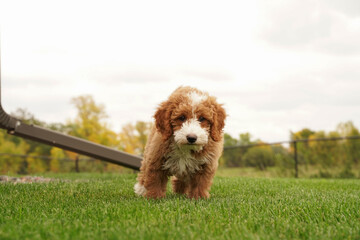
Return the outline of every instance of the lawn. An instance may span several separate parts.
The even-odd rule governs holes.
[[[168,192],[166,198],[161,200],[148,200],[136,197],[132,190],[136,176],[132,174],[72,174],[50,175],[65,181],[47,183],[17,184],[6,183],[0,184],[0,239],[199,239],[360,239],[360,180],[341,180],[266,178],[216,177],[211,192],[211,199],[195,201]]]

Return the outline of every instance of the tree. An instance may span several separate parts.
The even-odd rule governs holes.
[[[43,155],[49,155],[51,147],[47,145],[36,142],[26,139],[7,134],[1,129],[0,152],[3,153],[7,153],[21,155],[28,155],[30,154],[34,156]],[[16,173],[25,174],[29,172],[40,172],[48,170],[48,162],[37,158],[30,158],[7,156],[3,156],[0,160],[0,166],[3,171],[6,171],[6,169],[11,172]],[[11,113],[12,116],[18,119],[27,124],[33,124],[45,127],[46,125],[45,123],[35,118],[34,115],[25,109],[18,108],[15,112]]]
[[[5,155],[7,154],[11,154],[22,155],[26,154],[27,151],[29,147],[25,141],[20,141],[22,140],[16,142],[12,141],[9,140],[7,135],[5,131],[1,129],[0,134],[0,151],[3,155],[0,156],[0,172],[3,173],[11,172],[12,173],[26,173],[26,163],[25,163],[23,158],[21,157],[16,157],[9,155]]]
[[[356,164],[360,162],[360,140],[347,140],[343,143],[347,154],[346,153],[347,158],[345,160],[346,164],[351,165],[351,163],[355,163]],[[341,136],[360,136],[360,133],[358,129],[354,126],[353,122],[349,121],[348,122],[342,123],[341,123],[337,126],[337,130]]]
[[[359,131],[354,125],[352,121],[348,121],[348,122],[338,124],[337,128],[337,132],[342,136],[360,136]]]
[[[53,172],[59,172],[60,170],[60,163],[59,159],[64,159],[66,157],[65,153],[62,149],[54,147],[51,150],[51,156],[53,157],[50,162],[50,171]]]
[[[315,133],[315,132],[307,128],[305,128],[297,132],[293,133],[291,131],[291,138],[292,140],[307,139],[312,135]]]
[[[29,173],[42,172],[50,170],[50,162],[49,160],[37,158],[37,156],[50,156],[51,146],[34,141],[26,139],[13,136],[9,136],[10,140],[18,143],[25,142],[29,146],[24,154],[31,155],[34,157],[24,158],[24,160],[22,169],[19,173]],[[15,112],[11,113],[12,116],[18,119],[27,124],[31,125],[35,125],[47,128],[50,126],[54,126],[55,124],[49,125],[42,121],[38,119],[31,113],[27,109],[18,108]],[[63,126],[60,123],[56,126]]]
[[[114,148],[119,149],[120,147],[118,136],[115,132],[110,129],[109,124],[105,120],[107,119],[107,115],[105,111],[105,107],[101,104],[96,103],[92,96],[88,95],[72,98],[71,103],[77,108],[77,114],[74,120],[69,120],[65,126],[60,125],[51,125],[55,128],[59,128],[63,131],[70,135],[85,139],[95,143],[101,144],[110,147]],[[72,152],[60,150],[63,151],[63,155],[59,153],[59,150],[54,150],[54,147],[51,151],[51,156],[62,156],[75,160],[78,156],[78,154]],[[102,161],[100,170],[102,171],[108,169],[119,169],[120,167],[103,162]],[[53,162],[51,167],[56,168],[57,163]]]
[[[297,142],[297,150],[298,162],[301,164],[306,164],[311,163],[310,160],[311,162],[312,153],[310,148],[308,142]],[[293,140],[307,139],[314,134],[316,132],[308,128],[305,128],[297,132],[290,132],[290,139]],[[291,143],[290,148],[291,151],[294,155],[294,147]]]
[[[238,143],[241,145],[248,145],[252,144],[251,140],[251,136],[250,133],[243,133],[239,134],[239,139]]]
[[[20,108],[19,108],[15,110],[16,111],[9,114],[12,116],[18,119],[27,124],[32,125],[44,126],[47,124],[44,122],[39,120],[31,113],[26,109]]]
[[[289,149],[288,149],[283,146],[279,144],[280,145],[275,145],[271,146],[274,157],[274,165],[279,167],[282,169],[286,169],[293,168],[294,166],[294,159],[293,154],[290,153]]]
[[[74,104],[77,110],[77,114],[76,118],[68,123],[69,129],[69,134],[73,135],[77,137],[83,138],[93,142],[103,144],[109,146],[116,146],[118,142],[116,140],[116,134],[109,129],[108,124],[104,120],[108,117],[102,104],[97,105],[91,95],[86,95],[84,96],[80,96],[72,99],[72,104]]]
[[[275,164],[272,148],[269,146],[262,146],[260,147],[252,147],[246,152],[244,156],[244,160],[247,166],[256,167],[260,169],[260,170],[264,170],[268,167],[276,165]]]
[[[242,151],[238,148],[228,148],[228,149],[225,147],[229,147],[239,145],[239,141],[231,136],[230,134],[225,133],[224,136],[224,149],[223,154],[220,160],[220,166],[232,167],[236,167],[240,165],[240,154],[242,154],[238,151]]]
[[[251,137],[250,133],[243,133],[239,134],[239,138],[237,139],[233,138],[230,134],[225,133],[224,136],[224,147],[225,147],[221,161],[220,160],[221,165],[223,165],[227,167],[242,167],[246,166],[246,164],[243,158],[246,153],[249,149],[245,146],[256,143],[256,141],[251,141]],[[230,147],[233,146],[238,146],[240,147],[230,148],[226,148],[226,147]]]
[[[334,148],[336,148],[336,146],[337,142],[321,141],[310,141],[309,144],[311,151],[311,155],[309,156],[309,160],[310,164],[319,164],[323,166],[324,167],[328,167],[334,164]],[[318,131],[309,137],[309,140],[323,138],[327,138],[327,134],[323,131]]]
[[[330,167],[344,167],[343,176],[351,176],[350,171],[352,164],[358,164],[360,161],[360,140],[350,140],[352,139],[337,141],[310,141],[312,140],[322,138],[335,138],[349,136],[360,136],[359,131],[350,120],[347,122],[338,124],[338,125],[335,131],[328,132],[322,131],[313,131],[308,129],[304,129],[298,132],[290,134],[293,140],[300,139],[309,139],[309,142],[297,142],[298,154],[299,163],[305,163],[313,165],[321,165],[322,169],[321,171],[326,173],[326,169]]]
[[[152,123],[148,122],[139,121],[134,124],[129,123],[124,126],[119,134],[120,140],[121,149],[126,152],[133,154],[139,155],[143,155],[148,136],[152,127]]]

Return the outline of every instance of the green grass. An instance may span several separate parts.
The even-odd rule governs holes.
[[[251,167],[236,167],[230,168],[224,167],[220,167],[217,171],[217,176],[228,177],[228,176],[235,177],[245,177],[268,178],[277,178],[281,177],[292,178],[295,176],[295,170],[292,168],[269,167],[265,170],[261,170],[257,168]],[[360,164],[353,164],[349,170],[351,171],[351,177],[344,175],[345,166],[334,166],[326,167],[319,165],[299,165],[298,168],[299,169],[298,174],[300,178],[356,178],[360,178]]]
[[[120,175],[112,174],[63,174],[51,176],[70,180],[65,182],[54,182],[47,184],[0,184],[0,239],[360,239],[360,180],[287,179],[278,179],[227,177],[216,177],[211,192],[211,199],[195,201],[168,192],[166,200],[147,200],[135,196],[132,189],[135,182],[135,174]]]

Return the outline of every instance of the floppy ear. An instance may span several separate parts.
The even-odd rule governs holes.
[[[173,133],[171,122],[171,116],[170,105],[168,102],[164,102],[162,103],[161,103],[156,112],[154,116],[155,120],[155,125],[158,131],[161,133],[164,140],[167,140]]]
[[[220,141],[222,137],[222,131],[225,125],[226,112],[225,111],[221,104],[215,104],[215,109],[213,117],[213,122],[211,126],[210,132],[211,138],[215,141]]]

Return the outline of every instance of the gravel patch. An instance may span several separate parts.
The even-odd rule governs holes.
[[[4,183],[8,182],[16,184],[21,183],[48,183],[54,181],[59,181],[56,179],[46,178],[38,176],[29,176],[17,177],[13,177],[2,175],[0,177],[0,183]]]

